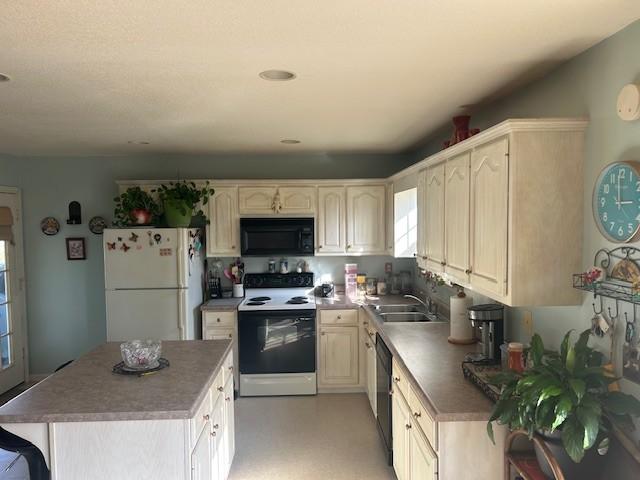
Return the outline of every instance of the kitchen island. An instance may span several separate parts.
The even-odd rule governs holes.
[[[164,341],[162,356],[170,361],[170,367],[142,377],[112,374],[112,367],[121,360],[118,342],[101,345],[0,408],[0,426],[30,441],[40,448],[51,470],[53,479],[75,480],[128,479],[223,479],[227,477],[235,449],[233,397],[233,359],[230,340],[209,341]]]

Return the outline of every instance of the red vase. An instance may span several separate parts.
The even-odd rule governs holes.
[[[453,143],[457,143],[464,140],[469,137],[469,131],[470,115],[460,115],[452,118],[453,123],[455,128],[453,136]]]

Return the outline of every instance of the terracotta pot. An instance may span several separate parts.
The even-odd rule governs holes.
[[[469,129],[470,115],[460,115],[452,118],[453,123],[455,128],[452,143],[457,143],[469,137]]]
[[[135,209],[130,212],[130,216],[132,220],[134,225],[147,225],[151,223],[152,217],[152,213],[145,209]]]
[[[586,451],[585,455],[580,463],[575,463],[568,455],[562,443],[560,430],[553,433],[538,431],[538,433],[558,463],[563,473],[566,480],[571,480],[597,478],[601,478],[600,474],[604,466],[604,458],[597,452],[597,446],[603,438],[598,438],[594,447]],[[534,442],[534,447],[537,460],[544,474],[550,479],[554,478],[552,470],[547,462],[541,449]]]

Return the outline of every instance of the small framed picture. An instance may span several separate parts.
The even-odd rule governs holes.
[[[86,256],[85,239],[81,237],[76,238],[66,238],[67,260],[86,260]]]

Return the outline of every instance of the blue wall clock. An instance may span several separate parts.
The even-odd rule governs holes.
[[[595,184],[593,195],[593,211],[596,223],[600,231],[608,240],[618,243],[629,242],[637,238],[640,228],[640,162],[614,162],[605,167],[601,172]]]

